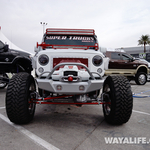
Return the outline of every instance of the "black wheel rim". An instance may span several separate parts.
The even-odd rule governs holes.
[[[111,95],[111,90],[108,84],[106,84],[103,90],[103,99],[104,103],[103,106],[105,113],[105,115],[109,115],[111,111],[111,98],[109,97],[111,97],[110,93]]]
[[[0,80],[0,88],[2,88],[6,86],[8,84],[6,83],[5,83]],[[0,74],[0,77],[8,77],[2,74]]]
[[[29,88],[28,104],[28,110],[30,115],[32,115],[34,112],[35,107],[35,103],[33,103],[33,101],[31,99],[31,93],[32,95],[35,91],[35,87],[34,83],[31,83],[30,87]]]

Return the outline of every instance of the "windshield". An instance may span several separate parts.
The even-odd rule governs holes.
[[[124,60],[133,60],[133,57],[130,55],[126,54],[122,54],[123,61]]]
[[[53,45],[64,46],[76,46],[74,47],[79,46],[93,46],[88,48],[94,49],[95,44],[96,42],[96,38],[95,40],[94,36],[71,36],[67,35],[63,36],[50,35],[46,35],[44,39],[44,42],[47,44]]]

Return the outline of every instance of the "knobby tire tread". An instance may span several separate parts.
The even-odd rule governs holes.
[[[14,75],[10,81],[10,82],[7,89],[6,96],[6,109],[7,115],[10,120],[11,121],[17,124],[23,124],[27,123],[32,120],[34,113],[31,115],[29,114],[28,107],[28,102],[27,102],[29,91],[29,87],[31,82],[33,82],[33,78],[30,74],[26,73],[19,73],[15,75]]]
[[[113,93],[112,92],[113,97],[111,109],[111,114],[108,116],[104,116],[106,117],[106,121],[112,124],[121,124],[126,123],[129,119],[132,113],[133,101],[132,93],[130,84],[126,77],[120,76],[109,76],[107,81],[105,82],[109,82],[109,83],[113,89],[111,89]]]

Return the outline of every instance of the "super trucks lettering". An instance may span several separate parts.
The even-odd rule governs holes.
[[[85,41],[83,40],[90,41],[95,39],[93,37],[89,37],[77,36],[71,36],[70,35],[69,40],[81,40]]]
[[[57,45],[61,46],[59,45],[72,45],[76,46],[75,45],[81,46],[81,45],[87,46],[91,45],[89,46],[94,46],[96,42],[96,38],[95,40],[94,36],[86,36],[82,35],[84,36],[80,35],[81,36],[77,35],[46,35],[44,41],[46,44],[55,45],[55,46]],[[90,47],[90,49],[95,49],[94,47]]]
[[[67,36],[47,36],[46,39],[51,40],[57,40],[55,39],[60,40],[66,40]]]
[[[84,42],[86,41],[91,42],[95,39],[92,37],[78,36],[69,36],[68,39],[71,40],[80,40]],[[47,36],[46,39],[49,40],[67,40],[67,36]]]

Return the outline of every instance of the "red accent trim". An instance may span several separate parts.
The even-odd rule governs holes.
[[[49,46],[52,46],[49,44],[45,44],[47,43],[43,42],[40,44],[38,44],[38,41],[37,44],[37,49],[39,45],[40,46],[43,48],[41,49],[44,49]]]
[[[45,102],[43,101],[39,102],[41,101],[37,101],[33,103],[40,104],[55,104],[68,105],[93,105],[106,104],[112,104],[110,102],[106,103],[100,102],[101,103],[97,102],[93,102],[89,103],[89,102],[84,103],[80,103],[66,102]]]
[[[45,49],[46,47],[50,47],[50,46],[54,49],[59,49],[57,48],[62,49],[66,49],[70,48],[77,49],[83,49],[87,50],[88,49],[91,47],[95,47],[95,51],[96,49],[97,51],[98,47],[97,45],[91,46],[93,45],[82,46],[84,45],[57,45],[47,44],[44,42],[43,42],[40,44],[38,44],[38,41],[37,44],[37,49],[39,45],[40,46],[43,48],[41,49]]]
[[[34,102],[37,104],[57,104],[70,105],[97,105],[102,104],[97,102],[87,103],[76,103],[62,102]]]
[[[88,58],[82,59],[84,58],[53,58],[53,69],[57,64],[67,62],[72,62],[81,63],[87,66],[88,68]],[[80,66],[77,66],[79,70],[82,69],[84,68]],[[58,68],[59,71],[59,68],[63,68],[65,66],[62,66]],[[69,66],[68,65],[68,67],[69,67]]]
[[[73,66],[68,66],[69,69],[73,69]]]
[[[33,100],[40,101],[44,100],[57,99],[67,97],[71,97],[73,95],[61,95],[63,96],[50,97],[45,98],[41,99],[30,99]]]
[[[70,97],[74,95],[61,95],[63,96],[50,97],[39,99],[30,99],[32,100],[28,103],[44,104],[63,104],[78,105],[92,105],[107,104],[111,104],[111,102],[89,102],[81,103],[67,102],[49,102],[46,100],[57,99],[66,97]]]
[[[69,76],[68,79],[69,82],[72,82],[73,81],[73,77],[71,76]]]

